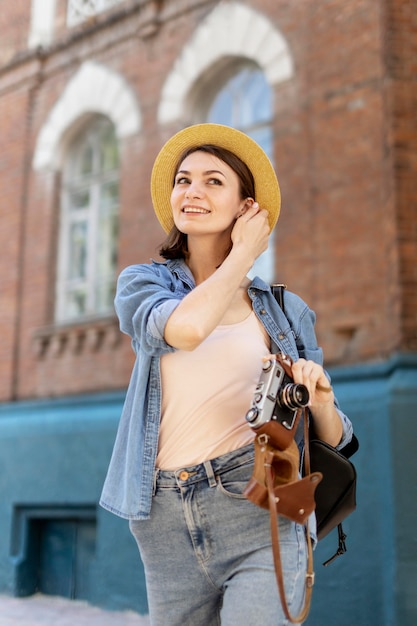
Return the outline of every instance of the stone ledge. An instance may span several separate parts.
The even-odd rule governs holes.
[[[105,347],[109,349],[115,349],[121,340],[121,334],[117,318],[113,317],[110,318],[101,318],[87,319],[77,323],[54,325],[39,328],[35,330],[33,338],[33,348],[37,359],[41,360],[47,356],[58,357],[69,352],[75,354],[79,354],[87,351],[92,352],[97,352],[101,350]]]

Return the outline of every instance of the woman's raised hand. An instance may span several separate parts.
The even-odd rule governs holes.
[[[270,229],[267,211],[259,207],[258,203],[255,202],[250,206],[237,218],[231,234],[233,246],[245,246],[248,254],[252,255],[254,260],[260,256],[268,247],[268,241],[270,233]]]

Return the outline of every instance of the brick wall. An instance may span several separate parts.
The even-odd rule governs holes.
[[[417,9],[415,2],[392,0],[387,3],[386,22],[386,52],[387,80],[389,88],[392,136],[393,163],[395,180],[397,235],[396,243],[400,260],[399,280],[401,284],[400,298],[402,346],[407,350],[415,350],[417,346],[417,192],[416,188],[417,174]]]
[[[245,3],[271,20],[287,40],[295,65],[294,78],[275,87],[275,160],[283,194],[282,212],[277,231],[276,276],[308,301],[318,314],[318,334],[329,365],[381,360],[398,350],[416,349],[416,193],[414,186],[417,153],[415,75],[416,17],[406,15],[410,2],[383,3],[370,0],[303,1],[299,2],[255,0]],[[155,257],[163,235],[150,207],[149,178],[153,159],[162,143],[177,127],[158,127],[157,108],[165,80],[192,33],[217,2],[166,2],[156,3],[123,3],[97,21],[68,32],[60,2],[56,17],[58,38],[48,52],[0,69],[0,129],[4,147],[0,161],[0,184],[5,201],[2,216],[0,259],[2,295],[0,356],[1,360],[0,399],[46,396],[125,387],[132,363],[129,342],[118,334],[115,320],[109,319],[74,327],[56,329],[52,324],[59,203],[59,174],[29,168],[38,136],[51,110],[83,60],[93,59],[122,74],[136,94],[144,121],[141,133],[121,141],[121,194],[120,267]],[[15,24],[23,3],[8,4],[3,19]],[[24,45],[28,35],[17,30],[14,40]],[[28,28],[27,13],[19,21],[23,30]],[[159,21],[154,21],[156,6],[160,6]]]
[[[0,168],[1,212],[0,241],[0,289],[1,295],[0,318],[0,397],[5,398],[12,396],[14,392],[16,371],[15,364],[19,318],[22,294],[19,279],[22,268],[22,228],[26,199],[26,186],[28,179],[28,162],[27,158],[28,142],[28,114],[30,107],[30,98],[29,83],[24,87],[10,81],[1,92],[0,102],[1,138]]]
[[[1,34],[0,53],[0,68],[8,63],[18,55],[25,52],[28,40],[30,20],[30,3],[26,0],[13,0],[13,2],[3,2],[0,13],[0,30]]]

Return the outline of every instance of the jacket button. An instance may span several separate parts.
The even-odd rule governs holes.
[[[260,312],[261,316],[262,315],[266,314],[266,310],[265,309],[261,309]]]
[[[286,337],[285,336],[283,333],[280,333],[278,336],[279,339],[282,340]]]

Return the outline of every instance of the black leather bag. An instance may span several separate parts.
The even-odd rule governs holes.
[[[349,459],[359,448],[359,441],[354,434],[351,441],[341,450],[337,450],[330,445],[315,438],[311,425],[309,442],[310,450],[310,472],[321,472],[323,477],[315,492],[318,541],[322,539],[337,527],[338,531],[338,547],[336,553],[322,564],[327,566],[338,556],[346,553],[346,536],[343,530],[342,521],[356,509],[356,484],[357,480],[356,469]],[[277,302],[285,315],[284,300],[283,296],[285,285],[274,285],[270,288]]]
[[[353,435],[352,440],[345,450],[339,451],[325,442],[315,439],[310,440],[310,464],[312,472],[320,471],[323,475],[322,480],[317,487],[315,493],[317,528],[318,541],[322,539],[330,533],[334,528],[338,527],[338,547],[336,553],[322,564],[328,566],[336,557],[346,553],[346,536],[343,530],[342,521],[356,509],[356,487],[357,479],[356,470],[353,464],[345,454],[353,455],[359,447],[357,438]]]
[[[354,465],[340,452],[325,442],[313,439],[310,443],[310,460],[312,472],[319,471],[323,474],[323,478],[316,490],[315,496],[316,504],[317,532],[319,541],[323,538],[356,509],[356,471]]]

